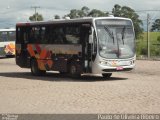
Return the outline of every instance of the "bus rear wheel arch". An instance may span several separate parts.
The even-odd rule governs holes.
[[[102,73],[102,76],[105,78],[110,78],[112,75],[112,73]]]
[[[81,70],[80,65],[77,64],[73,62],[71,62],[68,66],[68,71],[69,75],[73,78],[77,78],[81,76]]]
[[[31,69],[31,71],[32,75],[37,76],[42,76],[46,74],[46,71],[45,70],[41,70],[38,68],[38,64],[36,60],[37,59],[31,59],[30,65]]]

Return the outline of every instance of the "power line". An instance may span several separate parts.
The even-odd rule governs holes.
[[[40,6],[31,6],[31,8],[35,9],[35,13],[38,13],[36,12],[37,8],[40,8]]]
[[[40,6],[31,6],[31,8],[35,9],[35,21],[37,21],[37,8],[40,8]]]
[[[160,10],[137,10],[134,12],[153,12],[153,11],[155,12],[158,11],[156,12],[160,11]]]

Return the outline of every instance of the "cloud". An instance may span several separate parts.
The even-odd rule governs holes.
[[[90,8],[91,9],[98,9],[104,11],[112,11],[113,6],[116,4],[118,4],[122,6],[128,6],[134,9],[135,10],[146,10],[150,9],[151,10],[155,9],[159,9],[160,1],[160,0],[135,0],[79,0],[81,1],[73,0],[45,0],[5,0],[5,2],[1,2],[0,7],[0,27],[6,27],[17,24],[16,23],[16,22],[25,21],[25,22],[28,21],[29,16],[33,15],[34,11],[35,10],[30,7],[33,6],[38,6],[42,7],[36,10],[43,15],[46,21],[47,20],[51,19],[57,14],[61,16],[65,16],[64,15],[69,13],[71,9],[80,9],[84,6],[86,6]],[[146,13],[139,13],[142,19],[146,19]],[[154,18],[159,16],[158,13],[154,12]]]

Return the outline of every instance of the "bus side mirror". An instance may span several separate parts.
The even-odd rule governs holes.
[[[94,61],[96,57],[97,53],[95,52],[93,52],[92,55],[92,60]]]
[[[89,43],[93,43],[93,37],[91,33],[89,36]]]
[[[89,35],[92,35],[92,28],[89,28]]]
[[[94,28],[90,27],[89,32],[89,43],[92,44],[93,42],[93,29]]]

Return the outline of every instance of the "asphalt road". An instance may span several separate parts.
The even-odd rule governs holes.
[[[14,57],[7,59],[0,59],[0,113],[139,113],[160,113],[160,61],[137,61],[135,70],[128,72],[124,72],[114,73],[110,79],[105,79],[100,76],[84,76],[79,79],[72,79],[66,76],[59,75],[58,73],[49,72],[46,76],[40,77],[36,77],[31,75],[30,70],[18,67],[15,63]]]

